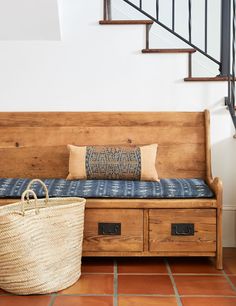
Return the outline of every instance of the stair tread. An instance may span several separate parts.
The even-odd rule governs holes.
[[[228,81],[228,77],[221,76],[217,76],[215,77],[190,77],[184,78],[184,81],[194,81],[192,82],[200,81],[204,81],[202,82],[209,81]]]
[[[133,25],[138,24],[145,25],[150,24],[150,25],[154,23],[152,20],[100,20],[99,23],[101,25],[127,25],[125,24],[130,25],[128,24]]]
[[[157,49],[142,49],[142,53],[192,53],[196,52],[196,49],[190,48],[171,48],[173,49],[169,48],[161,48]]]

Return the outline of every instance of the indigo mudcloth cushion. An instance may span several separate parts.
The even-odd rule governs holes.
[[[203,180],[194,178],[195,179],[162,179],[158,182],[142,181],[106,180],[76,180],[54,179],[43,179],[48,188],[50,197],[74,197],[97,198],[176,198],[210,198],[214,196],[213,192],[209,188]],[[30,181],[30,179],[20,178],[0,178],[0,198],[19,198],[25,189]],[[43,189],[39,184],[35,183],[32,188],[36,193],[39,198],[45,197]]]

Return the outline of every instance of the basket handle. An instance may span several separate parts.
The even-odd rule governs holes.
[[[36,182],[40,183],[43,187],[45,192],[45,204],[47,205],[49,200],[49,196],[47,187],[43,181],[39,179],[34,179],[30,181],[26,189],[27,190],[31,188],[32,184]],[[27,201],[29,201],[29,194],[27,194]]]
[[[24,217],[25,213],[25,198],[27,195],[27,203],[29,203],[29,194],[32,194],[34,198],[35,209],[35,213],[38,214],[39,212],[39,208],[37,206],[37,200],[38,200],[36,195],[34,191],[29,189],[27,189],[22,193],[21,197],[22,211]]]

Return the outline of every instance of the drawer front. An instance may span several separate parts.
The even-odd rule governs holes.
[[[184,252],[189,251],[204,252],[209,251],[216,251],[216,209],[151,209],[149,212],[149,250],[152,251]]]
[[[84,234],[83,251],[120,251],[143,251],[143,209],[86,209],[85,214],[85,223]]]

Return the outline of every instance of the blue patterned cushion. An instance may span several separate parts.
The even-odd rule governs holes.
[[[43,179],[48,188],[50,197],[74,197],[97,198],[176,198],[210,198],[214,196],[213,192],[209,188],[205,182],[201,179],[161,179],[160,182],[138,181],[105,180],[74,180],[70,181],[63,179]],[[25,189],[30,181],[30,179],[20,178],[19,179],[13,178],[0,178],[0,198],[19,198]],[[39,198],[44,197],[43,187],[36,183],[32,189],[34,189]]]

